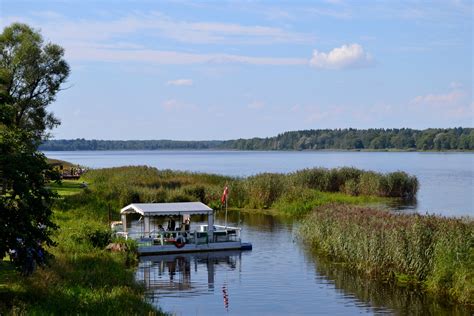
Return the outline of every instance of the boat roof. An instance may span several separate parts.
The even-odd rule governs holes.
[[[145,216],[155,216],[178,215],[187,214],[191,215],[196,214],[212,214],[213,210],[206,205],[200,202],[178,202],[176,203],[136,203],[130,204],[121,209],[120,213],[123,214],[138,213]]]

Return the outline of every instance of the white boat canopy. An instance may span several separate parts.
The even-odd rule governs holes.
[[[212,215],[213,211],[210,207],[200,202],[180,202],[176,203],[136,203],[130,204],[121,209],[120,213],[123,215],[128,214],[134,213],[138,213],[146,217],[155,216],[161,216],[180,215],[187,214],[192,215],[199,214]]]

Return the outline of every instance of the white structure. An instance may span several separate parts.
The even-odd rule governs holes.
[[[139,254],[158,254],[188,252],[221,250],[240,249],[252,249],[251,243],[242,243],[240,237],[241,228],[214,225],[214,211],[206,205],[200,202],[181,202],[179,203],[139,203],[131,204],[121,209],[122,227],[122,231],[117,231],[116,234],[137,240],[139,246],[138,249]],[[191,230],[190,219],[190,215],[207,215],[208,225],[199,225],[196,230]],[[138,214],[139,218],[133,230],[132,219],[131,221],[132,214]],[[168,223],[166,231],[163,225],[166,222]],[[178,221],[180,227],[175,226]],[[118,228],[115,224],[114,227]]]

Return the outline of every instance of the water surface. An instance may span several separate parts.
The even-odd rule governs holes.
[[[284,221],[272,216],[259,214],[247,214],[243,215],[233,212],[229,217],[231,225],[237,225],[239,220],[243,229],[242,236],[244,241],[252,241],[253,251],[233,251],[141,257],[136,276],[137,280],[144,283],[147,289],[146,300],[165,311],[178,315],[325,315],[398,314],[407,315],[448,314],[471,315],[466,307],[445,305],[431,297],[419,292],[392,286],[372,280],[346,269],[342,266],[317,257],[303,247],[295,235],[296,224],[288,220]],[[217,223],[223,224],[223,213],[217,215]]]
[[[457,216],[474,215],[474,153],[429,153],[407,152],[321,152],[243,151],[79,151],[57,152],[44,152],[48,157],[64,160],[94,168],[111,167],[129,165],[147,165],[163,169],[183,170],[214,173],[235,176],[247,176],[262,172],[289,172],[304,168],[317,167],[325,167],[329,168],[347,166],[351,166],[362,169],[386,172],[401,170],[417,176],[420,184],[417,200],[400,208],[409,209],[424,213],[434,213],[449,216]]]
[[[444,314],[471,315],[472,311],[462,306],[448,305],[418,291],[385,284],[348,270],[342,265],[325,260],[311,253],[295,235],[297,223],[262,214],[241,214],[234,212],[229,215],[229,224],[243,226],[242,239],[253,243],[253,251],[220,252],[197,254],[142,257],[136,272],[136,279],[147,287],[146,300],[165,311],[179,315],[220,315],[224,314],[241,315],[333,315],[374,314],[431,315]],[[148,165],[163,169],[169,169],[216,173],[237,176],[246,176],[262,172],[287,172],[310,167],[335,167],[348,166],[384,172],[402,170],[417,176],[421,186],[417,201],[403,207],[424,212],[428,211],[451,216],[472,215],[474,188],[474,155],[470,153],[397,153],[337,152],[252,152],[196,151],[78,151],[74,152],[46,152],[47,157],[65,160],[95,168],[129,165]],[[217,224],[223,224],[223,213],[218,213]],[[195,225],[201,219],[191,218]]]

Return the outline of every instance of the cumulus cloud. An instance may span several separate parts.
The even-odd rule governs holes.
[[[167,85],[182,86],[189,86],[193,85],[193,80],[191,79],[177,79],[175,80],[171,80],[167,82]]]
[[[356,68],[369,66],[373,63],[373,59],[371,55],[365,52],[362,46],[358,44],[352,44],[348,45],[342,45],[341,47],[335,48],[328,53],[320,52],[317,50],[313,50],[313,55],[310,61],[310,65],[316,68],[325,69],[337,69]]]

